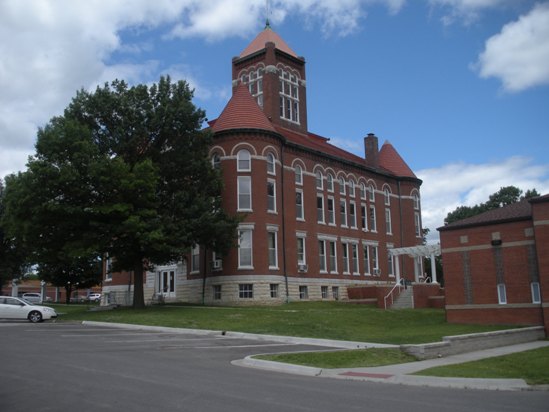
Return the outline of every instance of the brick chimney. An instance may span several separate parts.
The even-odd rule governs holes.
[[[378,158],[379,158],[378,137],[373,133],[369,133],[364,139],[365,154],[366,164],[371,167],[378,168],[379,163]]]

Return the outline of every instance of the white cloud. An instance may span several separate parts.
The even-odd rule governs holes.
[[[505,90],[515,92],[536,86],[549,84],[549,3],[537,4],[528,14],[504,26],[499,34],[492,37],[486,42],[485,49],[480,56],[476,65],[479,71],[480,76],[484,78],[493,77],[501,79]]]
[[[440,20],[446,25],[450,25],[457,21],[462,22],[467,25],[479,19],[480,15],[484,10],[504,7],[518,2],[515,0],[428,0],[433,7],[438,7],[446,12],[444,14]]]
[[[487,201],[489,196],[505,186],[516,186],[524,191],[535,188],[540,194],[549,194],[549,165],[536,165],[528,158],[516,156],[509,158],[497,163],[479,164],[453,163],[437,168],[420,170],[415,174],[423,181],[421,193],[423,227],[431,229],[430,240],[437,238],[439,233],[435,229],[443,225],[445,216],[459,206],[472,206]]]

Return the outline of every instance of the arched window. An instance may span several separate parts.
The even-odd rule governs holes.
[[[296,185],[302,185],[303,183],[303,171],[301,166],[300,165],[296,165],[295,168],[295,181]]]
[[[220,157],[218,153],[214,153],[211,159],[212,167],[215,169],[219,169],[220,167]]]
[[[340,177],[339,180],[339,191],[341,195],[345,195],[346,193],[345,185],[345,181],[343,177]]]
[[[361,199],[366,199],[366,187],[364,183],[360,183],[360,195]]]
[[[275,158],[273,154],[272,153],[268,153],[267,156],[267,172],[270,174],[276,174],[275,165]]]
[[[237,157],[237,170],[240,171],[250,171],[251,169],[251,156],[249,151],[245,149],[243,149],[238,152]]]
[[[420,209],[420,202],[419,195],[416,193],[414,193],[413,196],[413,201],[415,211]]]
[[[279,83],[280,105],[280,117],[299,124],[299,103],[298,82],[298,78],[294,73],[278,68]]]
[[[349,180],[349,195],[352,197],[356,196],[355,195],[355,182],[353,180]]]
[[[256,71],[255,66],[247,73],[242,74],[240,78],[242,83],[247,84],[250,93],[256,100],[259,106],[263,108],[263,86],[262,82],[264,73],[264,67],[260,66]]]
[[[315,174],[316,180],[316,187],[318,190],[322,190],[323,188],[323,176],[322,172],[318,170]]]
[[[332,174],[330,173],[328,173],[327,178],[327,189],[329,192],[333,192],[334,190],[334,178]]]
[[[375,202],[375,189],[373,185],[371,183],[368,187],[369,197],[370,202]]]
[[[386,206],[390,205],[390,195],[391,193],[389,187],[385,186],[384,189],[384,202]]]

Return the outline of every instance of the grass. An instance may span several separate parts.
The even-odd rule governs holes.
[[[532,385],[549,384],[549,347],[541,348],[482,360],[432,368],[415,373],[415,375],[446,377],[455,377],[478,378],[524,379],[528,384]]]
[[[414,357],[404,353],[397,348],[369,348],[371,349],[331,351],[296,353],[290,353],[271,355],[260,355],[254,356],[254,358],[292,364],[322,368],[342,368],[371,367],[410,362],[417,361]]]
[[[399,344],[407,343],[411,344],[440,341],[443,336],[498,330],[509,328],[504,326],[468,325],[446,323],[444,310],[438,309],[382,310],[364,305],[353,305],[337,302],[297,302],[273,307],[213,307],[191,306],[157,306],[139,310],[124,308],[108,311],[91,312],[88,305],[51,305],[60,313],[59,320],[88,320],[174,327],[233,331],[290,336]]]

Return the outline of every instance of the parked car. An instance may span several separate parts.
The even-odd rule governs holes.
[[[101,293],[90,293],[89,297],[88,295],[88,300],[92,302],[100,302],[101,298]]]
[[[22,298],[33,304],[38,303],[42,303],[42,297],[40,293],[24,293],[22,296]]]
[[[31,322],[36,323],[45,320],[57,318],[57,314],[54,309],[48,307],[32,304],[24,299],[8,296],[0,296],[0,318],[5,319],[27,319]]]

